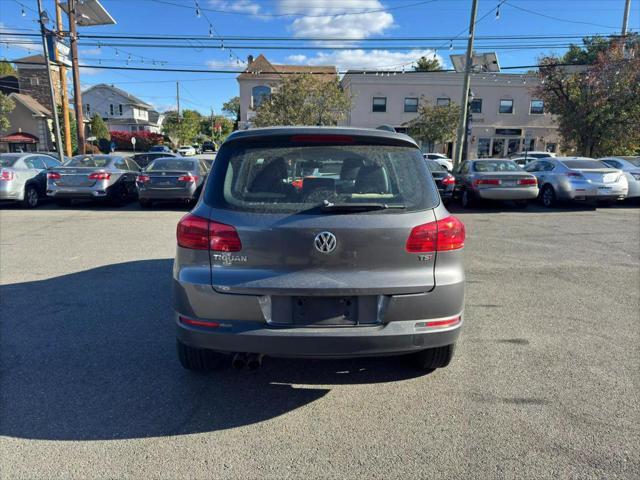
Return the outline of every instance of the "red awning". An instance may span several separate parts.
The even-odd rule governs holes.
[[[0,142],[5,143],[39,143],[39,138],[31,134],[23,132],[17,132],[0,138]]]

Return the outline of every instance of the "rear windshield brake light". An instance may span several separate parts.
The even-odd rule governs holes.
[[[316,135],[305,134],[301,135],[295,135],[291,136],[290,141],[294,143],[317,143],[340,144],[351,144],[355,142],[354,137],[346,135]]]

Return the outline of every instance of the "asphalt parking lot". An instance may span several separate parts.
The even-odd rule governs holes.
[[[595,209],[573,208],[546,211],[532,205],[527,211],[503,206],[456,214],[467,224],[467,276],[466,323],[452,366],[425,376],[398,359],[339,361],[266,360],[257,372],[229,370],[200,376],[183,370],[176,359],[170,307],[170,281],[175,225],[185,209],[170,207],[146,212],[133,205],[120,209],[83,205],[65,210],[50,205],[34,211],[0,209],[0,469],[3,478],[123,478],[640,478],[640,209],[633,207]]]

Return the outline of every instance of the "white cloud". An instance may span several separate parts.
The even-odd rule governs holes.
[[[214,59],[206,61],[205,64],[210,68],[215,69],[220,68],[231,69],[244,70],[244,63],[238,64],[236,59],[227,58],[222,60]]]
[[[377,11],[385,8],[379,0],[346,0],[331,2],[324,0],[278,0],[278,13],[289,14],[298,14],[307,16],[295,18],[292,22],[290,28],[294,36],[298,37],[313,36],[336,37],[354,39],[360,39],[382,33],[393,26],[394,22],[393,16],[389,12]]]
[[[253,15],[257,15],[260,13],[261,7],[258,3],[250,0],[209,0],[209,4],[212,8],[229,11],[241,13],[248,13]]]
[[[87,49],[89,48],[85,49],[81,49],[79,50],[79,54],[80,56],[84,55],[93,56],[101,55],[101,49],[97,48]]]
[[[97,75],[105,72],[101,69],[99,69],[91,67],[84,67],[80,66],[80,71],[82,75]]]
[[[335,65],[339,70],[354,69],[369,69],[373,70],[377,69],[381,70],[388,69],[400,69],[404,64],[408,70],[411,63],[423,56],[430,58],[434,55],[434,50],[414,50],[403,52],[399,51],[379,50],[374,50],[370,51],[359,49],[344,50],[327,52],[318,52],[314,56],[298,55],[291,55],[287,57],[287,61],[295,64],[314,65]],[[445,65],[444,60],[440,55],[436,54],[436,56],[442,65]]]

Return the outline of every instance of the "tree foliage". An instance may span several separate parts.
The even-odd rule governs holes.
[[[146,131],[131,132],[123,131],[110,131],[111,139],[115,144],[118,150],[132,150],[133,147],[131,141],[132,136],[136,138],[136,144],[135,149],[138,151],[147,151],[151,146],[163,143],[163,135]]]
[[[5,131],[9,129],[10,123],[8,118],[8,114],[15,108],[15,104],[11,98],[4,94],[0,92],[0,131]]]
[[[91,130],[92,136],[96,137],[97,140],[112,140],[107,126],[100,115],[96,113],[92,116],[91,121]]]
[[[69,113],[69,126],[71,142],[72,152],[74,155],[77,154],[78,149],[77,138],[77,124],[74,113],[71,110]],[[57,109],[62,141],[64,142],[66,137],[62,106],[59,104]]]
[[[605,47],[601,40],[585,39],[583,47],[570,49],[562,58],[544,57],[539,62],[540,85],[535,88],[535,94],[545,101],[545,109],[556,116],[560,132],[566,146],[575,148],[580,155],[595,157],[611,154],[635,153],[640,149],[640,51],[637,44],[627,44],[627,56],[623,52],[618,41],[607,42]],[[558,67],[557,63],[575,63],[589,64],[581,67]]]
[[[170,111],[165,113],[165,118],[163,124],[163,133],[168,136],[175,145],[184,145],[194,143],[196,137],[200,132],[200,128],[202,116],[199,112],[192,110],[183,110],[179,119],[177,111]]]
[[[209,139],[217,142],[221,142],[234,130],[234,122],[225,116],[219,115],[215,115],[212,117],[203,117],[201,121],[200,132]]]
[[[442,70],[442,66],[438,58],[434,56],[433,58],[427,58],[426,56],[422,56],[416,61],[416,65],[414,68],[415,71],[425,72],[432,71],[438,71]]]
[[[447,143],[455,140],[458,121],[460,114],[460,108],[457,104],[441,105],[435,105],[431,103],[423,98],[420,104],[417,117],[407,123],[408,133],[414,138],[423,142],[438,143]]]
[[[240,98],[237,96],[230,98],[227,102],[224,102],[222,106],[222,110],[229,116],[235,119],[239,119],[240,113]]]
[[[345,118],[350,108],[351,100],[341,88],[337,76],[329,78],[324,76],[309,74],[296,74],[286,76],[275,91],[262,102],[253,121],[256,126],[297,125],[315,125],[319,126],[330,125],[335,125],[341,120]]]
[[[17,73],[13,66],[7,61],[6,60],[2,60],[1,62],[0,60],[0,77],[2,77],[8,75],[17,75]]]

